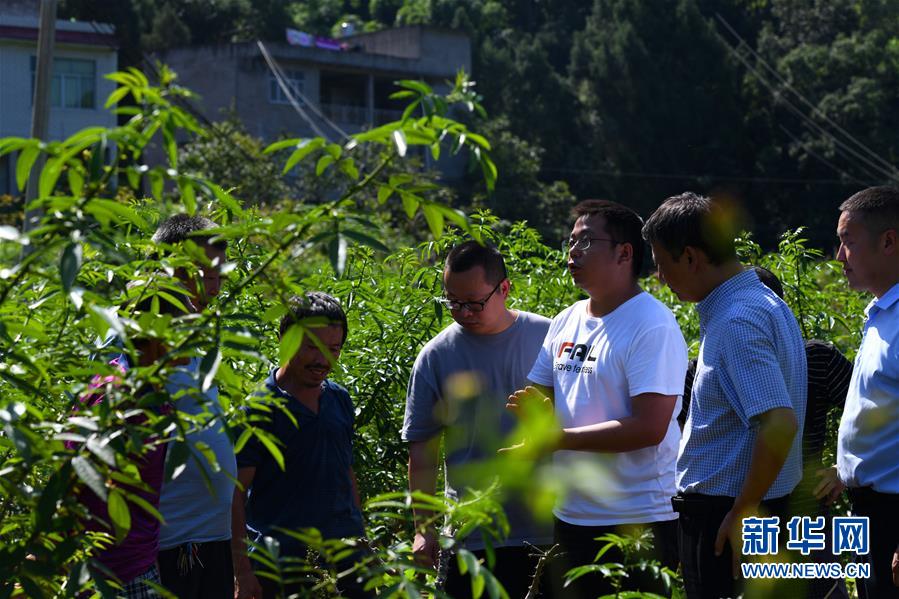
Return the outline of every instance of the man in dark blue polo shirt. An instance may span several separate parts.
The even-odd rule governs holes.
[[[257,540],[268,535],[280,542],[280,556],[305,557],[306,551],[302,543],[278,529],[317,528],[325,539],[363,536],[363,524],[352,464],[354,413],[352,402],[345,389],[326,379],[339,355],[347,335],[347,319],[341,307],[333,297],[320,292],[309,292],[290,301],[288,314],[281,321],[280,332],[282,338],[296,326],[307,331],[297,352],[288,363],[272,370],[265,384],[268,395],[283,401],[283,409],[272,409],[267,422],[256,424],[280,442],[284,461],[283,470],[259,440],[253,436],[237,456],[238,478],[244,490],[236,490],[233,505],[233,551],[239,598],[275,597],[279,585],[254,573],[246,551],[246,537]],[[351,589],[341,589],[350,596],[354,594]]]

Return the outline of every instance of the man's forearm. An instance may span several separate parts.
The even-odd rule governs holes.
[[[439,445],[439,436],[427,441],[410,443],[408,468],[409,486],[410,491],[418,491],[431,495],[435,494],[438,471]],[[423,526],[432,516],[432,512],[428,510],[415,509],[414,514],[416,526]]]
[[[231,541],[232,561],[234,568],[235,574],[243,570],[252,568],[247,553],[247,542],[245,512],[245,508],[246,492],[235,489],[232,505],[232,534]]]
[[[658,431],[648,429],[639,421],[631,416],[621,419],[608,421],[592,425],[563,429],[556,449],[601,452],[619,452],[634,451],[659,444],[664,438],[664,430],[660,436]]]
[[[758,433],[754,444],[747,476],[743,486],[735,501],[734,508],[738,510],[753,509],[760,503],[779,474],[791,449],[792,443],[798,429],[798,423],[793,410],[788,408],[778,408],[762,414]]]

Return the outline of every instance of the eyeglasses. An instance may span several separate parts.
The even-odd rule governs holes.
[[[602,238],[582,237],[578,239],[569,239],[567,242],[568,250],[570,251],[574,250],[583,251],[587,251],[590,247],[592,241],[608,241],[616,245],[621,242],[610,238]]]
[[[487,297],[480,301],[473,301],[463,302],[446,298],[447,297],[436,298],[438,302],[452,311],[459,311],[465,309],[472,312],[480,312],[484,310],[486,304],[498,289],[505,279],[503,279],[496,285]]]

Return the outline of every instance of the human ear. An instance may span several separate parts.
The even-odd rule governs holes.
[[[886,255],[894,255],[897,251],[897,233],[895,229],[887,229],[881,236],[880,245]]]

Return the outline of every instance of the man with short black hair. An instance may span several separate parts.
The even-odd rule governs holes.
[[[159,561],[162,584],[181,599],[204,598],[233,599],[233,575],[231,553],[231,505],[237,468],[232,443],[220,421],[222,410],[215,384],[203,393],[199,370],[200,358],[195,356],[186,366],[177,368],[170,377],[166,387],[175,399],[174,404],[178,411],[200,417],[204,424],[195,423],[185,437],[185,442],[193,454],[162,488],[159,510],[165,521],[161,529]],[[220,269],[225,261],[226,241],[214,239],[207,231],[218,226],[206,217],[175,214],[160,223],[153,237],[155,243],[171,246],[191,241],[204,250],[208,263],[197,264],[200,283],[182,268],[176,269],[176,275],[189,292],[189,306],[199,313],[220,291]],[[214,470],[204,455],[207,449],[213,452],[219,468]]]
[[[445,478],[447,496],[456,497],[469,487],[484,487],[491,482],[470,474],[468,467],[493,458],[515,421],[504,412],[505,397],[525,383],[527,372],[548,329],[549,319],[523,311],[507,309],[506,303],[511,287],[502,255],[495,247],[468,240],[454,247],[447,256],[443,276],[445,298],[441,301],[450,311],[454,321],[424,346],[415,361],[408,387],[402,438],[409,443],[409,490],[434,494],[438,475],[441,437],[445,433]],[[527,591],[534,571],[526,544],[547,545],[551,539],[549,531],[537,524],[520,501],[507,497],[503,501],[510,523],[510,537],[497,543],[493,572],[512,597],[522,597]],[[418,528],[412,546],[418,559],[425,565],[435,566],[438,551],[437,536],[433,526],[424,525],[433,515],[419,511],[415,514]],[[460,575],[455,565],[450,565],[446,591],[456,598],[469,596],[472,587],[467,577]],[[465,545],[482,559],[485,555],[483,542],[478,535],[471,535]]]
[[[642,236],[650,243],[660,279],[683,301],[696,302],[700,320],[700,350],[691,403],[677,464],[677,496],[672,501],[679,512],[680,554],[688,597],[736,597],[742,518],[757,515],[761,506],[786,522],[789,495],[801,478],[801,436],[806,404],[806,360],[801,333],[792,312],[776,294],[761,283],[753,270],[745,270],[735,253],[733,217],[721,204],[689,192],[666,199],[646,222]]]
[[[590,296],[556,315],[528,377],[534,384],[510,397],[509,408],[525,415],[520,403],[544,396],[552,400],[561,429],[553,449],[555,468],[567,473],[568,487],[555,506],[554,540],[565,554],[551,563],[554,591],[558,596],[584,599],[615,592],[609,578],[595,573],[581,577],[563,589],[563,576],[568,569],[592,563],[605,542],[596,539],[604,534],[652,530],[654,550],[641,552],[640,558],[655,559],[671,569],[677,569],[677,516],[671,508],[670,497],[674,492],[674,470],[680,433],[676,420],[687,362],[686,343],[671,311],[639,287],[638,279],[644,255],[641,218],[630,208],[605,200],[587,200],[574,207],[575,222],[569,240],[568,268],[576,284]],[[664,593],[663,584],[646,573],[632,572],[624,582],[624,590]],[[625,556],[615,549],[605,553],[602,562],[622,562]],[[540,402],[544,409],[552,409],[548,401]]]
[[[279,585],[266,577],[256,577],[246,547],[248,535],[257,541],[268,535],[278,540],[282,557],[301,558],[307,556],[303,543],[278,529],[295,530],[313,527],[326,539],[363,537],[364,529],[360,504],[353,467],[354,406],[346,389],[327,379],[342,349],[348,333],[346,315],[336,299],[322,292],[308,292],[302,297],[292,298],[279,326],[282,339],[294,327],[301,327],[304,332],[299,348],[289,362],[272,369],[265,383],[266,391],[270,396],[284,400],[283,408],[267,412],[270,421],[255,424],[280,441],[283,458],[283,471],[265,446],[254,436],[247,442],[237,457],[240,489],[235,489],[233,507],[233,550],[239,598],[277,597]],[[351,581],[339,580],[337,584],[344,596],[357,597],[369,596]],[[304,589],[305,581],[286,581],[285,590],[288,594]],[[342,571],[353,567],[354,554],[336,566]]]
[[[842,264],[850,287],[871,293],[874,297],[865,310],[866,318],[861,345],[858,351],[838,435],[837,452],[837,468],[840,480],[848,487],[854,514],[870,518],[870,553],[863,557],[871,566],[871,577],[860,581],[861,597],[899,597],[899,481],[899,307],[899,190],[892,187],[871,187],[853,195],[841,205],[837,232],[840,242],[837,258]],[[841,490],[839,486],[832,490],[834,496]]]

